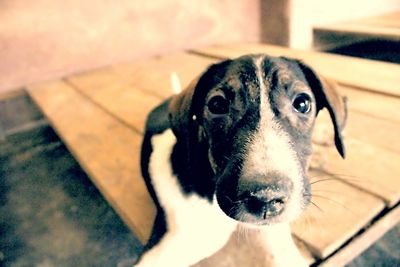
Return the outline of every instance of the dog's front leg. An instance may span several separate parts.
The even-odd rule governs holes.
[[[266,251],[270,256],[268,260],[268,266],[275,267],[304,267],[309,266],[306,261],[300,253],[293,240],[291,233],[289,224],[284,223],[272,226],[268,226],[262,229],[259,236],[261,242]]]

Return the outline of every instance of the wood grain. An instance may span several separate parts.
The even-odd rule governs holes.
[[[343,95],[347,96],[349,100],[348,103],[348,109],[356,111],[361,112],[369,116],[391,121],[398,124],[400,123],[400,99],[384,95],[366,92],[362,91],[346,86],[339,86],[339,89]]]
[[[346,159],[342,160],[334,147],[329,147],[324,150],[324,155],[326,158],[327,163],[324,170],[335,175],[339,178],[346,182],[376,195],[385,200],[389,206],[396,204],[400,199],[400,179],[397,178],[400,176],[400,154],[369,144],[354,138],[349,137],[345,139],[346,151]]]
[[[310,172],[311,182],[316,182],[312,185],[313,203],[305,213],[292,226],[295,235],[305,242],[311,250],[311,253],[322,259],[330,254],[340,247],[343,243],[349,239],[363,227],[384,208],[384,204],[382,200],[367,193],[342,182],[322,172],[314,171]]]
[[[373,17],[360,19],[332,24],[321,25],[314,27],[319,31],[331,32],[338,33],[348,33],[361,34],[369,38],[376,38],[393,40],[397,41],[400,40],[400,12],[394,12],[396,13],[386,14],[382,16]]]
[[[115,65],[111,68],[104,68],[91,72],[70,76],[66,80],[78,90],[100,106],[138,131],[143,132],[144,123],[148,113],[164,99],[172,95],[171,82],[171,73],[175,72],[178,76],[183,89],[210,64],[214,61],[212,60],[184,53],[177,54],[140,61]]]
[[[148,194],[139,170],[139,151],[142,137],[120,123],[111,116],[85,98],[64,82],[56,81],[28,87],[29,94],[42,109],[48,119],[76,158],[111,205],[143,243],[148,238],[155,213],[155,208]]]
[[[388,231],[393,227],[397,225],[400,221],[400,207],[396,207],[369,227],[364,232],[357,236],[345,247],[328,259],[323,263],[318,266],[325,267],[330,267],[343,266],[359,255],[371,245],[384,235]]]
[[[179,78],[183,90],[194,79],[207,69],[207,67],[217,60],[214,59],[203,57],[181,52],[170,55],[162,56],[141,61],[137,61],[129,63],[114,65],[113,70],[116,74],[126,81],[138,88],[149,93],[160,97],[164,99],[172,95],[171,80],[171,75],[174,71]]]
[[[396,64],[386,63],[369,60],[323,53],[297,50],[290,49],[277,46],[258,44],[238,44],[236,45],[227,45],[202,48],[193,50],[195,53],[222,58],[233,58],[244,54],[255,53],[265,53],[274,56],[285,56],[300,59],[307,63],[323,75],[334,79],[343,84],[361,88],[367,90],[400,97],[400,66]]]
[[[65,80],[94,103],[120,120],[134,129],[138,132],[143,133],[146,118],[148,114],[160,101],[157,97],[148,94],[136,88],[123,79],[112,72],[111,69],[102,69],[93,72],[71,76]]]
[[[390,151],[395,152],[400,155],[400,145],[399,141],[400,131],[400,124],[396,122],[389,121],[374,117],[367,114],[356,112],[350,112],[348,116],[348,120],[346,130],[347,136],[361,141],[366,144],[373,145]],[[387,156],[385,154],[381,156]]]

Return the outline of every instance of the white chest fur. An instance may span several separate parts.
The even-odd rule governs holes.
[[[149,169],[152,183],[160,203],[165,212],[168,230],[165,236],[162,240],[155,248],[160,252],[151,254],[159,259],[146,260],[156,266],[162,262],[162,266],[177,266],[172,256],[174,251],[180,254],[179,257],[186,257],[185,264],[182,265],[182,258],[180,258],[179,266],[187,266],[195,263],[203,258],[211,255],[224,245],[236,227],[237,222],[226,216],[220,209],[215,200],[211,203],[207,200],[194,194],[189,195],[185,195],[182,191],[176,176],[173,173],[170,161],[170,157],[174,146],[176,142],[176,139],[170,128],[164,132],[158,135],[153,136],[152,141],[153,152],[151,156]],[[190,255],[183,255],[178,252],[187,251],[187,248],[191,250]]]

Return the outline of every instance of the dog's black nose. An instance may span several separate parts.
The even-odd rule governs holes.
[[[247,184],[245,192],[240,197],[244,204],[246,211],[256,217],[260,220],[265,220],[277,216],[283,212],[288,201],[291,190],[291,183],[286,181],[277,181],[270,183],[266,184],[254,183]]]
[[[255,192],[250,192],[245,200],[247,210],[252,214],[263,218],[264,219],[278,215],[283,211],[287,200],[287,196],[281,191],[272,191],[271,187],[267,187],[259,190]]]

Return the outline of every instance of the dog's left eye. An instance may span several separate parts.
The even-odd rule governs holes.
[[[222,115],[228,113],[229,109],[229,103],[224,94],[222,93],[218,93],[208,99],[207,106],[209,111],[214,114],[218,115]]]
[[[308,94],[304,93],[299,93],[294,99],[292,103],[293,107],[297,112],[305,114],[311,111],[311,98]]]

